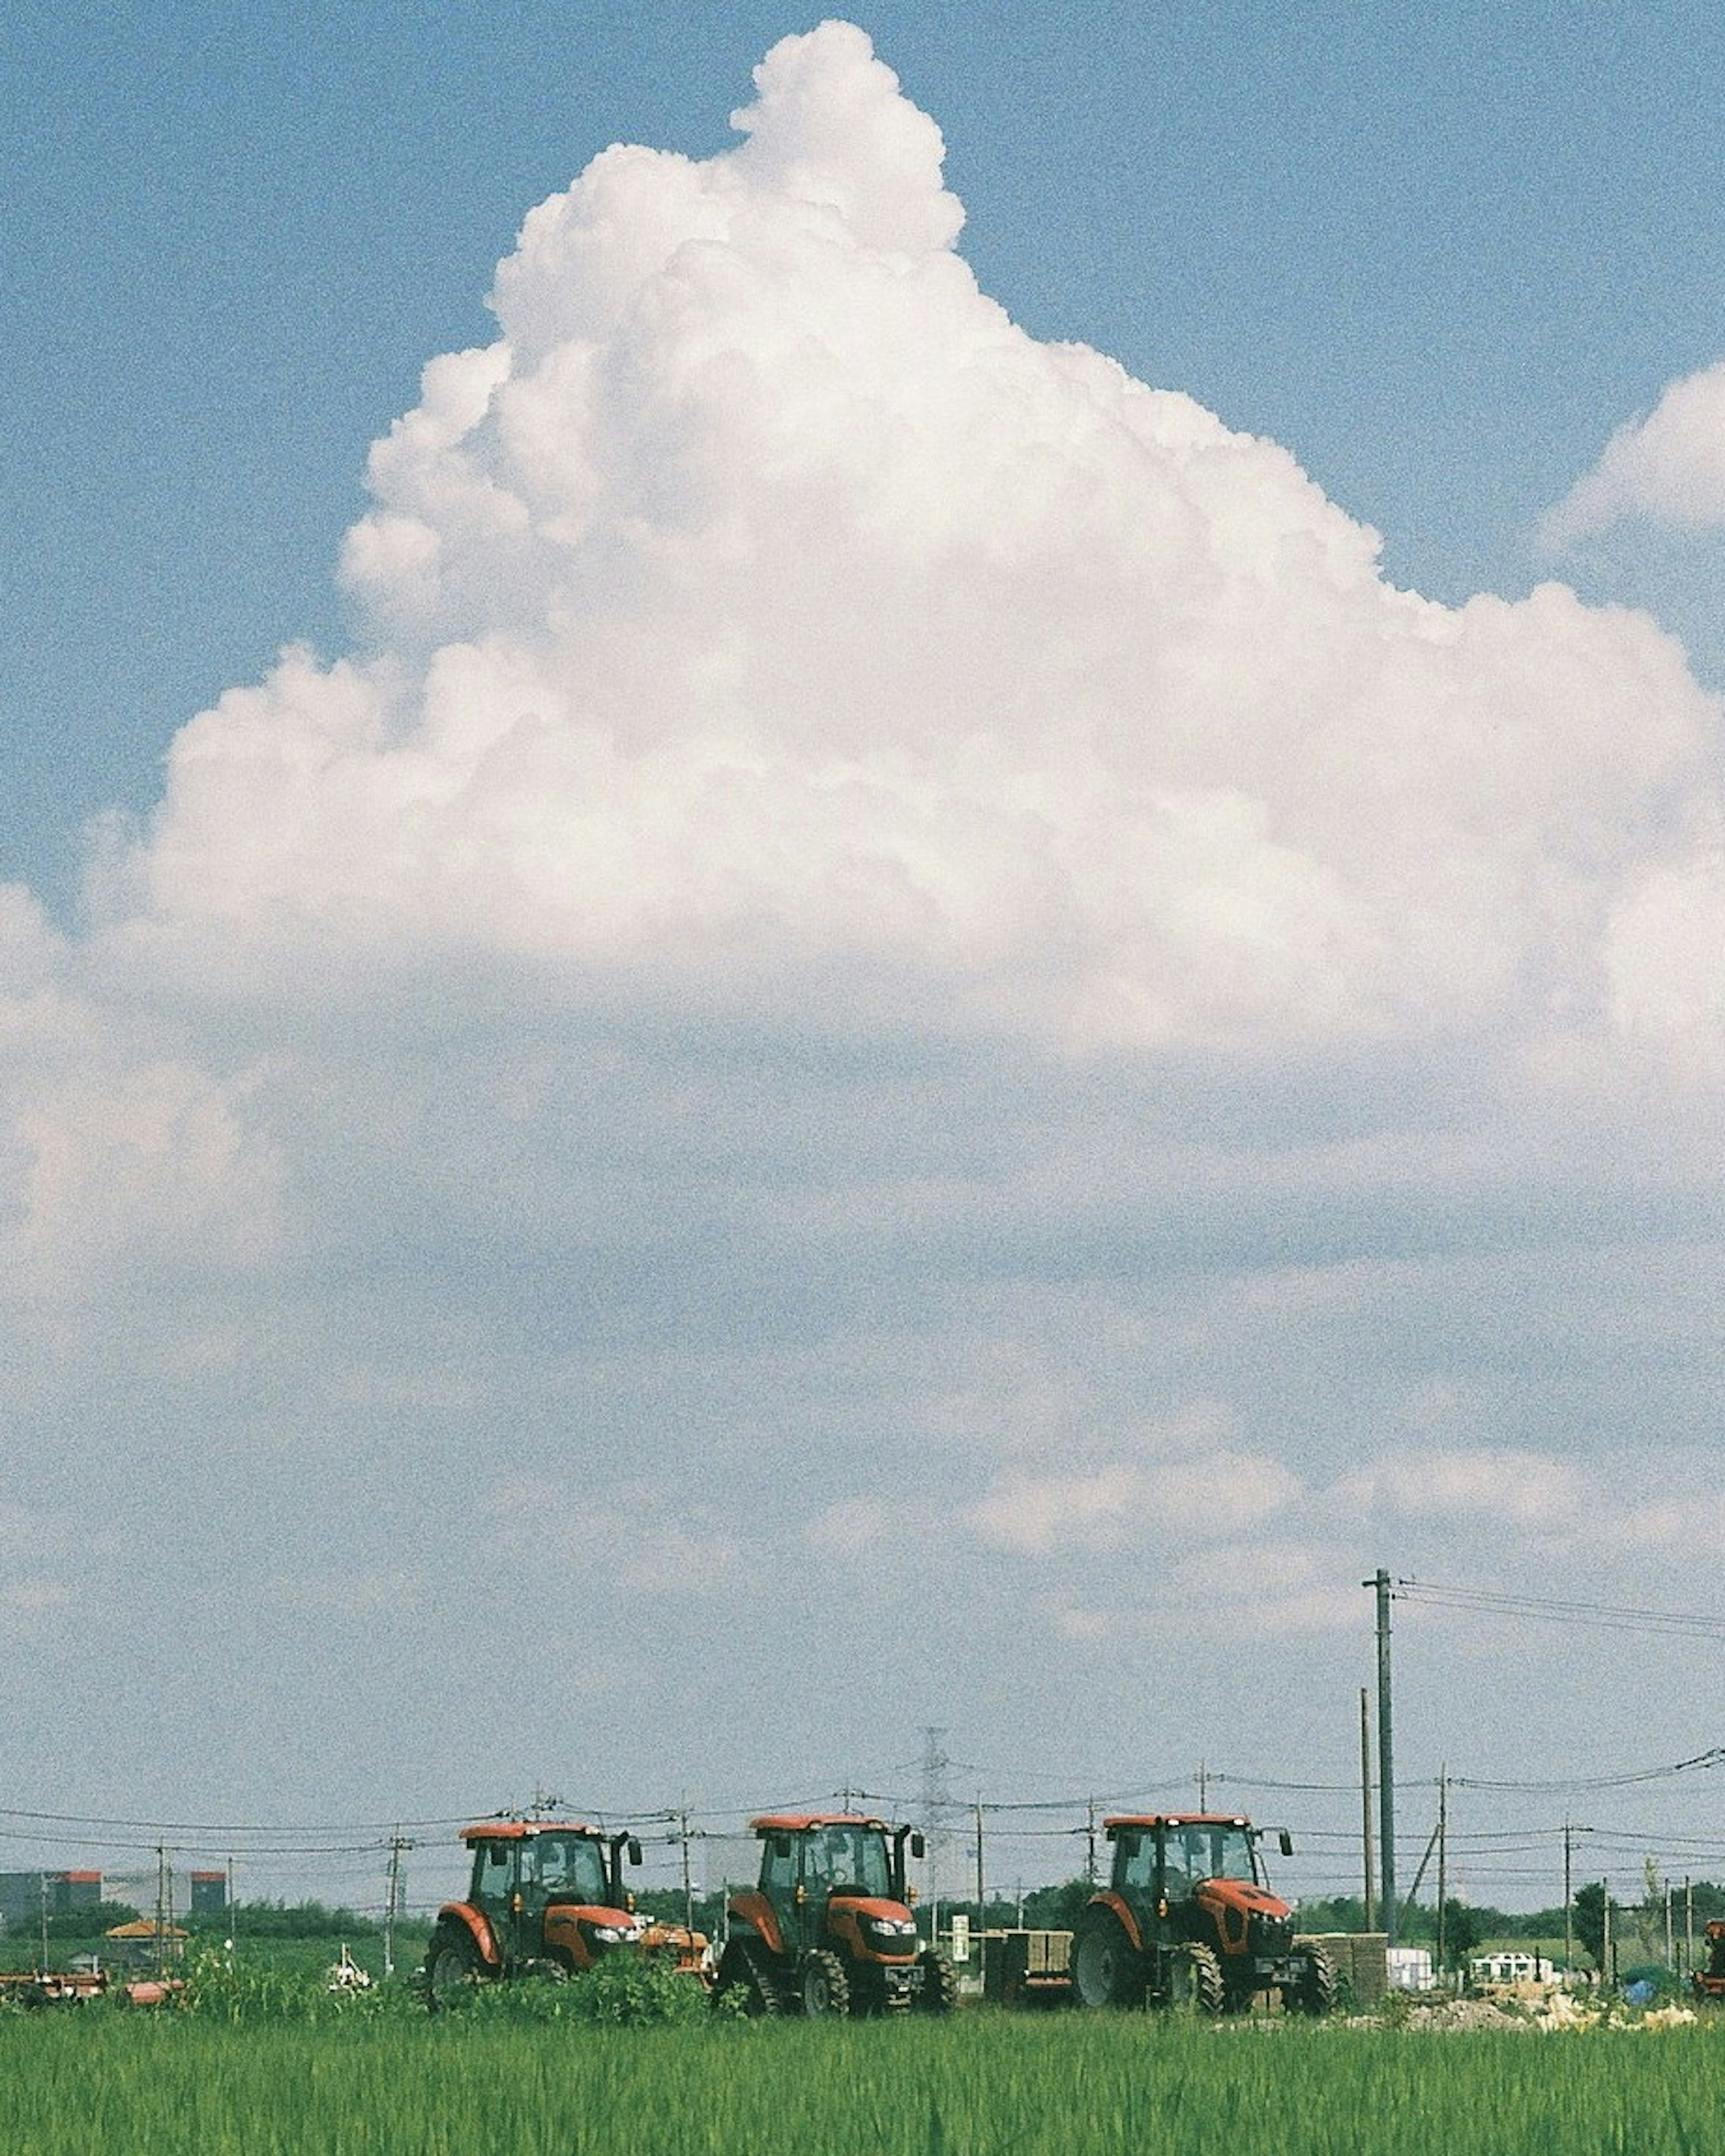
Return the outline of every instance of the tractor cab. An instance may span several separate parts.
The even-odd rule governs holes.
[[[1074,1942],[1074,1988],[1085,2005],[1189,2003],[1209,2013],[1244,2006],[1258,1993],[1278,1990],[1285,2005],[1312,2013],[1327,2011],[1333,1999],[1334,1979],[1321,1948],[1295,1946],[1292,1907],[1269,1890],[1260,1861],[1258,1830],[1243,1815],[1122,1815],[1104,1822],[1114,1852],[1109,1887],[1091,1899]],[[1281,1846],[1291,1855],[1291,1841],[1284,1831]]]
[[[720,1990],[740,1989],[751,2012],[775,2013],[788,2005],[809,2013],[880,2010],[919,2003],[939,2009],[952,2003],[951,1966],[922,1948],[906,1877],[906,1858],[924,1854],[922,1834],[870,1816],[845,1815],[770,1815],[751,1822],[762,1850],[758,1887],[731,1898],[732,1940],[718,1972]]]
[[[706,1938],[680,1925],[650,1922],[638,1915],[623,1881],[623,1863],[639,1864],[642,1851],[635,1836],[567,1821],[487,1821],[463,1829],[461,1838],[473,1854],[468,1897],[440,1908],[425,1963],[425,1984],[433,2005],[475,1982],[527,1976],[566,1977],[592,1968],[603,1956],[619,1949],[665,1955],[676,1968],[706,1979],[709,1966]]]
[[[461,1835],[474,1856],[467,1904],[451,1904],[445,1913],[477,1917],[480,1925],[469,1924],[484,1950],[486,1931],[504,1967],[552,1958],[573,1969],[587,1968],[614,1946],[635,1943],[643,1928],[621,1879],[624,1858],[639,1862],[639,1845],[628,1833],[606,1835],[600,1829],[567,1822],[502,1821],[470,1826]]]

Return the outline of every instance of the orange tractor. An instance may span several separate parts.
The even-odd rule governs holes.
[[[1716,2004],[1725,2001],[1725,1920],[1715,1919],[1707,1922],[1704,1932],[1709,1956],[1705,1969],[1692,1971],[1690,1977],[1691,1990],[1698,1999]]]
[[[921,1833],[871,1817],[845,1814],[770,1815],[750,1822],[762,1846],[759,1887],[732,1897],[730,1933],[718,1969],[715,1997],[741,1996],[747,2012],[758,2015],[870,2014],[914,2009],[942,2014],[956,2005],[957,1988],[952,1965],[942,1954],[922,1947],[906,1881],[906,1853],[921,1858],[924,1845]]]
[[[533,1975],[562,1978],[590,1969],[606,1955],[619,1950],[663,1955],[675,1968],[703,1980],[708,1966],[707,1942],[701,1933],[642,1917],[622,1882],[623,1859],[639,1864],[641,1848],[632,1835],[571,1823],[536,1820],[490,1822],[465,1827],[460,1838],[474,1853],[469,1897],[441,1907],[427,1951],[423,1976],[428,2002],[434,2009],[475,1983]]]
[[[1276,1990],[1288,2010],[1322,2015],[1335,2005],[1336,1978],[1327,1954],[1316,1943],[1295,1943],[1292,1907],[1268,1890],[1259,1863],[1257,1832],[1245,1817],[1198,1815],[1123,1816],[1104,1821],[1114,1851],[1111,1884],[1091,1898],[1079,1922],[1072,1947],[1073,1990],[1083,2006],[1188,2005],[1209,2015],[1239,2010],[1260,1994]],[[1292,1854],[1286,1832],[1280,1837],[1283,1854]]]

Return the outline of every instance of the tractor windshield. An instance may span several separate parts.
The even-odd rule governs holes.
[[[529,1894],[536,1892],[548,1900],[603,1906],[610,1899],[603,1844],[589,1835],[545,1832],[524,1843],[522,1852],[522,1887]]]
[[[806,1838],[803,1851],[803,1884],[812,1892],[845,1892],[880,1898],[891,1897],[891,1867],[884,1832],[870,1826],[831,1824],[813,1830]]]
[[[1254,1881],[1258,1878],[1250,1830],[1237,1825],[1211,1823],[1170,1823],[1165,1831],[1165,1893],[1174,1897],[1189,1892],[1202,1879],[1224,1877]]]

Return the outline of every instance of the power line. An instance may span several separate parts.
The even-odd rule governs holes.
[[[1584,1624],[1599,1627],[1711,1640],[1725,1639],[1725,1618],[1713,1618],[1691,1612],[1662,1611],[1574,1600],[1532,1597],[1492,1590],[1444,1586],[1400,1578],[1393,1587],[1394,1599],[1415,1600],[1431,1605],[1560,1623]]]

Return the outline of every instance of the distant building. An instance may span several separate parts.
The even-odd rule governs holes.
[[[228,1907],[228,1881],[225,1870],[193,1870],[189,1875],[190,1897],[190,1914],[194,1917],[221,1917],[226,1914]]]
[[[100,1902],[103,1897],[104,1876],[99,1869],[0,1872],[0,1919],[8,1931],[25,1928],[44,1915],[57,1916]]]
[[[159,1926],[154,1918],[141,1918],[109,1929],[104,1935],[110,1962],[123,1967],[145,1968],[180,1960],[183,1957],[187,1937],[186,1931],[170,1923]]]

